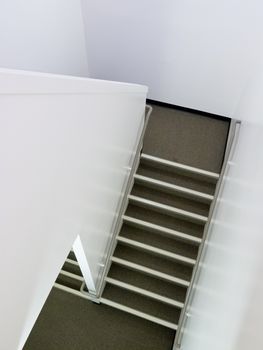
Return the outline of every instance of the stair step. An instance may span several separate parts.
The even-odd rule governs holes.
[[[177,277],[152,269],[145,266],[134,263],[135,262],[128,261],[124,259],[113,256],[112,255],[111,260],[111,261],[117,264],[119,264],[128,268],[136,270],[164,280],[170,282],[183,286],[188,287],[190,284],[190,282],[186,280]]]
[[[66,271],[62,269],[60,272],[60,276],[61,275],[68,277],[72,279],[74,279],[78,281],[83,282],[84,280],[83,276],[80,276],[76,274]]]
[[[116,280],[121,281],[139,288],[152,292],[156,294],[161,295],[170,299],[174,299],[182,303],[184,302],[186,295],[187,287],[180,286],[169,281],[164,280],[137,270],[130,269],[129,267],[123,266],[112,262],[108,275],[108,277],[112,278]]]
[[[102,298],[106,298],[106,299],[117,303],[143,313],[174,324],[177,324],[179,320],[181,309],[177,307],[167,304],[163,302],[135,292],[122,287],[107,283],[103,292]]]
[[[172,193],[178,193],[187,198],[193,198],[193,199],[207,202],[211,202],[213,200],[214,196],[206,193],[190,189],[185,187],[174,185],[174,184],[162,181],[149,177],[138,174],[135,174],[134,177],[136,183],[142,184],[151,188],[156,188],[165,192]]]
[[[69,258],[67,258],[65,262],[69,263],[70,264],[75,266],[79,266],[78,262],[75,260],[73,260]]]
[[[136,219],[144,221],[149,222],[156,225],[184,233],[200,239],[203,237],[204,226],[205,224],[203,223],[186,220],[182,217],[173,216],[162,213],[152,209],[153,208],[147,207],[148,208],[135,204],[137,203],[129,203],[125,213],[125,215]]]
[[[75,261],[77,261],[77,259],[73,250],[71,249],[69,253],[67,258],[70,260]]]
[[[184,210],[160,203],[143,198],[137,196],[131,195],[128,196],[129,201],[136,204],[137,205],[145,207],[149,207],[154,210],[159,211],[167,215],[178,216],[194,222],[206,223],[208,219],[208,217],[201,215],[197,214]]]
[[[136,241],[120,236],[117,237],[118,242],[131,246],[138,249],[147,251],[152,253],[155,254],[163,256],[167,258],[176,260],[181,262],[187,264],[194,266],[196,262],[196,260],[170,252],[169,251],[154,247],[140,242]]]
[[[80,268],[78,262],[70,259],[66,259],[66,260],[62,268],[62,270],[72,273],[76,275],[82,276],[82,273]]]
[[[80,291],[80,289],[76,289],[69,287],[66,286],[62,284],[55,282],[54,287],[65,292],[75,295],[79,297],[93,301],[94,301],[94,298],[93,298],[89,295],[87,293],[85,294]]]
[[[173,253],[180,256],[196,260],[198,253],[198,245],[180,240],[174,238],[166,235],[160,234],[157,232],[152,232],[139,227],[132,226],[124,222],[120,231],[119,236],[159,249]]]
[[[195,175],[202,176],[212,180],[218,180],[219,178],[219,174],[194,167],[179,163],[156,157],[143,153],[142,152],[141,157],[142,162],[154,163],[157,166],[163,166],[178,170],[182,170],[180,171],[185,172],[191,173]]]
[[[172,260],[168,258],[154,254],[155,253],[139,250],[131,246],[121,244],[117,244],[114,252],[114,256],[121,259],[149,268],[153,270],[161,272],[175,277],[186,281],[190,281],[192,274],[193,266],[191,266],[176,260]]]
[[[211,204],[187,198],[178,194],[169,193],[155,189],[150,188],[141,184],[135,183],[131,191],[131,195],[148,200],[172,207],[180,210],[184,210],[191,213],[206,216],[208,216],[210,205]]]
[[[131,314],[150,321],[165,327],[175,330],[177,329],[177,325],[172,323],[153,316],[147,314],[123,305],[112,301],[105,298],[101,298],[100,301],[104,304],[113,307],[117,309]]]
[[[71,289],[76,291],[80,291],[80,287],[81,287],[83,281],[75,278],[70,275],[63,273],[64,272],[60,273],[56,280],[56,284],[57,284],[63,287]]]
[[[137,170],[137,174],[154,179],[160,181],[196,191],[210,195],[214,194],[216,186],[216,182],[205,178],[197,177],[190,173],[182,173],[170,168],[164,167],[157,167],[153,164],[145,163],[141,162]]]
[[[142,220],[137,219],[126,215],[124,215],[123,218],[124,222],[130,225],[141,228],[151,231],[163,234],[179,239],[190,242],[191,243],[200,244],[202,240],[200,239],[202,238],[195,237],[181,232],[174,230],[158,225]]]
[[[106,281],[106,282],[114,285],[131,291],[145,296],[159,301],[179,308],[183,308],[184,304],[175,300],[146,290],[124,282],[108,277],[107,276]]]

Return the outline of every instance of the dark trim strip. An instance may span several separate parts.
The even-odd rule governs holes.
[[[198,110],[185,107],[171,104],[159,101],[148,99],[147,100],[147,104],[160,106],[162,107],[169,108],[182,111],[187,112],[194,114],[197,114],[202,116],[220,120],[225,121],[230,123],[231,119],[231,118],[224,116],[219,115],[201,111]]]

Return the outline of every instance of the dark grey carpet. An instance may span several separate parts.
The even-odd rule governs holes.
[[[194,223],[178,218],[170,216],[148,209],[133,205],[129,205],[127,209],[126,214],[133,217],[141,220],[146,221],[162,226],[182,232],[198,237],[202,237],[203,231],[204,226]]]
[[[187,280],[190,280],[192,273],[192,267],[183,264],[174,260],[166,259],[158,255],[153,254],[140,250],[134,248],[126,245],[118,244],[115,250],[114,255],[115,257],[127,260],[130,262],[136,263],[154,270]]]
[[[106,306],[102,305],[97,305],[91,302],[58,290],[53,289],[23,350],[125,350],[171,350],[174,332],[170,330],[152,323]]]
[[[182,241],[176,241],[176,245],[174,238],[168,237],[167,236],[152,232],[135,227],[124,224],[121,229],[120,236],[122,236],[132,240],[168,251],[187,257],[194,259],[196,259],[198,251],[198,245],[191,245]]]
[[[134,293],[125,289],[107,283],[105,289],[103,293],[103,297],[121,304],[146,313],[146,314],[157,317],[170,322],[178,323],[179,318],[180,314],[180,309],[164,303],[152,299],[139,294]]]
[[[182,302],[185,300],[186,292],[186,288],[172,283],[149,276],[146,276],[149,278],[145,278],[145,274],[137,271],[129,270],[127,274],[127,270],[128,269],[116,264],[113,264],[110,269],[109,276],[116,279],[138,287],[143,289],[150,290],[155,293],[171,298],[175,299]]]
[[[186,176],[174,171],[172,172],[166,169],[161,169],[155,168],[145,164],[140,164],[139,169],[138,167],[137,173],[141,175],[150,177],[159,180],[180,186],[199,191],[209,194],[213,194],[215,191],[215,183],[208,182],[203,180],[199,178],[193,177]]]
[[[208,216],[210,204],[203,203],[196,201],[192,199],[183,198],[182,196],[172,193],[168,193],[154,189],[148,188],[142,185],[136,184],[133,187],[131,194],[140,197],[163,204],[181,209],[202,215]]]
[[[153,105],[153,112],[149,122],[144,141],[144,152],[159,157],[215,172],[219,172],[221,168],[225,144],[228,132],[228,123],[224,121],[192,114],[191,113]]]

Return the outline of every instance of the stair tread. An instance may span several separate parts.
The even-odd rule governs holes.
[[[147,252],[138,250],[128,246],[117,244],[116,248],[114,252],[114,257],[120,258],[140,265],[149,268],[178,278],[186,281],[190,281],[192,273],[193,268],[177,261],[173,261]]]
[[[199,201],[211,202],[214,198],[213,195],[211,195],[201,191],[197,191],[187,187],[183,186],[179,186],[169,182],[165,181],[158,180],[154,178],[148,176],[144,176],[137,173],[134,176],[135,183],[137,183],[150,188],[157,189],[160,191],[170,193],[177,194],[183,197],[190,198],[194,200]]]
[[[178,308],[164,303],[150,298],[146,296],[133,292],[111,284],[107,283],[105,288],[103,292],[102,298],[105,298],[139,311],[164,320],[173,323],[177,324],[179,320],[180,314],[180,309]]]
[[[151,210],[150,208],[145,208],[138,206],[134,203],[129,203],[125,215],[141,220],[145,221],[150,222],[157,225],[166,227],[170,229],[176,230],[200,238],[203,236],[204,224],[201,224],[185,220],[182,218],[175,217]]]
[[[124,282],[160,295],[162,295],[168,298],[174,299],[180,302],[184,302],[186,294],[186,288],[178,285],[146,274],[139,271],[132,270],[127,267],[124,267],[115,263],[112,263],[111,267],[108,274],[109,277]]]
[[[169,216],[172,216],[181,217],[185,220],[190,221],[203,223],[207,223],[208,217],[203,215],[197,214],[193,212],[168,205],[160,203],[159,202],[148,199],[131,194],[131,195],[128,196],[129,202],[135,203],[138,206],[146,207],[147,209],[149,208],[152,210],[159,212],[164,213]]]
[[[194,266],[196,262],[196,260],[185,256],[180,254],[176,254],[172,252],[167,250],[161,249],[152,245],[153,244],[146,244],[136,240],[121,236],[118,236],[117,239],[120,244],[125,244],[129,246],[154,254],[156,254],[162,257],[175,260],[189,265]]]
[[[156,270],[150,268],[121,258],[112,256],[111,261],[122,266],[124,266],[130,269],[144,273],[147,275],[153,276],[162,280],[169,281],[169,282],[177,284],[184,287],[188,287],[190,284],[190,282],[180,278],[164,273],[160,271]]]
[[[177,329],[177,325],[173,323],[163,320],[157,317],[152,316],[139,311],[121,304],[115,302],[107,299],[105,298],[101,298],[101,302],[106,305],[113,307],[125,312],[129,313],[138,317],[143,318],[150,321],[161,325],[168,328],[175,330]]]
[[[174,239],[157,233],[152,233],[148,231],[138,228],[123,224],[122,228],[120,232],[120,236],[160,249],[188,258],[193,259],[197,259],[198,250],[198,246],[180,241]]]
[[[70,278],[77,280],[81,282],[85,281],[84,280],[83,276],[81,274],[81,276],[77,274],[63,270],[64,269],[61,269],[60,274],[60,275],[69,277]]]
[[[209,171],[199,168],[180,163],[161,158],[151,155],[142,152],[141,157],[141,161],[144,162],[148,162],[152,163],[157,164],[160,166],[166,166],[173,169],[176,169],[189,173],[206,177],[209,179],[213,179],[217,180],[219,178],[219,174],[214,172]]]
[[[171,298],[168,298],[160,294],[155,293],[136,286],[133,284],[129,284],[125,282],[108,277],[107,276],[106,281],[107,283],[123,288],[142,295],[153,299],[179,308],[183,308],[184,304],[183,303]]]
[[[67,258],[74,261],[77,261],[77,259],[73,250],[72,249],[69,253]]]
[[[168,168],[157,168],[150,164],[146,164],[140,163],[136,173],[139,175],[146,176],[151,178],[172,184],[190,189],[211,195],[213,195],[215,191],[216,183],[208,182],[203,179],[199,178],[195,178],[188,175],[178,173]]]
[[[70,259],[66,259],[66,260],[62,268],[62,270],[67,271],[69,272],[77,275],[82,276],[82,273],[78,264],[76,261]]]
[[[79,291],[82,284],[82,281],[80,281],[74,278],[72,278],[68,276],[64,275],[60,273],[56,280],[56,283],[69,288],[74,289],[74,290]]]
[[[184,210],[193,213],[205,216],[207,217],[209,212],[210,204],[199,202],[201,201],[196,201],[192,199],[182,197],[176,194],[163,192],[159,190],[155,189],[149,188],[140,184],[134,184],[131,194],[132,195],[139,197],[176,208]]]
[[[125,215],[123,215],[123,220],[127,227],[128,226],[129,226],[144,230],[144,231],[157,233],[164,236],[168,236],[168,238],[172,238],[178,240],[186,241],[195,245],[201,243],[201,238],[195,237],[191,235],[162,226],[146,221],[138,219]]]

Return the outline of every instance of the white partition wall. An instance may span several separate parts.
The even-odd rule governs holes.
[[[85,6],[86,27],[90,76],[98,78],[140,83],[146,84],[149,88],[149,98],[173,104],[221,115],[232,116],[238,103],[242,91],[256,63],[262,59],[262,34],[263,30],[262,19],[263,3],[259,0],[184,0],[143,0],[139,1],[129,0],[82,0]]]
[[[245,350],[249,349],[261,350],[263,345],[262,325],[263,321],[263,304],[262,300],[263,282],[262,278],[263,264],[262,254],[263,246],[262,224],[263,166],[263,73],[257,79],[242,96],[236,115],[242,122],[236,149],[228,164],[228,170],[224,179],[218,207],[214,219],[211,234],[207,242],[206,253],[200,265],[200,276],[194,287],[194,296],[191,303],[187,321],[183,336],[181,350]]]
[[[116,217],[116,211],[135,151],[144,119],[145,100],[147,89],[142,86],[92,80],[88,79],[4,70],[0,70],[0,232],[1,254],[0,323],[0,348],[4,350],[16,350],[21,349],[72,245],[77,238],[85,256],[82,265],[86,263],[93,283],[96,283],[102,257]]]
[[[17,0],[0,0],[0,67],[51,73],[84,76],[88,76],[88,65],[81,0],[29,0],[25,1]]]

